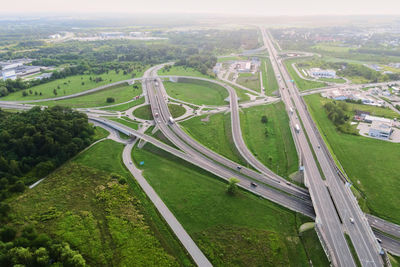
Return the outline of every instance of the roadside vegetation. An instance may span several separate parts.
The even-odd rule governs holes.
[[[152,116],[151,106],[149,105],[145,105],[140,107],[139,107],[134,110],[132,114],[136,117],[141,118],[139,119],[149,120],[153,120],[153,114]]]
[[[60,105],[61,106],[67,106],[77,108],[83,108],[98,107],[114,105],[119,103],[123,103],[133,99],[137,96],[141,95],[142,91],[141,84],[127,85],[129,84],[121,84],[89,94],[81,96],[63,100],[51,101],[40,102],[34,104],[38,104],[48,106]],[[134,104],[138,104],[141,102],[140,99],[135,99],[130,106]]]
[[[190,260],[178,242],[161,219],[155,209],[128,172],[124,167],[121,158],[123,145],[110,140],[106,140],[97,144],[47,177],[43,182],[33,189],[27,192],[12,203],[13,217],[12,224],[21,227],[20,225],[34,225],[39,233],[46,233],[53,237],[67,242],[74,248],[80,251],[89,266],[127,266],[133,263],[145,266],[153,265],[166,266],[191,265]],[[72,266],[84,266],[82,265],[68,265]]]
[[[182,106],[178,104],[168,104],[168,107],[171,114],[173,118],[177,118],[185,114],[186,113],[186,109]]]
[[[243,113],[240,113],[241,127],[243,133],[243,137],[250,151],[264,164],[274,172],[288,179],[289,175],[297,171],[298,167],[298,158],[296,150],[289,126],[289,120],[283,103],[279,101],[279,103],[254,107],[243,109]]]
[[[338,131],[336,127],[329,118],[326,111],[321,112],[324,104],[332,100],[323,98],[318,95],[305,96],[306,103],[308,104],[311,114],[334,156],[338,160],[353,183],[354,188],[355,187],[362,192],[357,193],[361,207],[365,211],[398,224],[400,223],[400,202],[397,196],[400,185],[400,181],[397,176],[400,171],[400,166],[396,160],[400,154],[400,144],[359,136],[348,134]],[[392,110],[364,105],[346,103],[349,107],[348,110],[354,112],[354,109],[369,111],[374,115],[379,116],[390,113],[397,116]]]
[[[218,153],[231,160],[241,164],[247,165],[241,157],[234,144],[232,135],[231,126],[230,114],[225,114],[219,113],[212,115],[204,115],[180,122],[180,124],[189,135],[202,144],[212,150]]]
[[[170,66],[171,65],[168,65],[158,71],[158,75],[163,76],[163,75],[180,76],[186,76],[199,77],[211,79],[215,77],[214,76],[210,71],[210,73],[206,73],[204,74],[197,70],[190,67],[174,65]]]
[[[142,149],[134,148],[133,153],[135,164],[144,160],[144,165],[140,166],[145,177],[209,259],[214,266],[308,266],[309,262],[307,255],[312,259],[323,257],[324,253],[321,247],[306,252],[299,237],[297,225],[310,220],[304,217],[240,189],[233,195],[227,194],[227,183],[202,170],[158,149],[150,144],[146,144]]]
[[[275,91],[279,90],[279,88],[274,71],[273,70],[271,62],[269,58],[264,58],[266,59],[263,59],[261,65],[262,63],[263,76],[265,91],[266,95],[271,96],[273,96]]]
[[[169,96],[186,102],[191,103],[198,105],[211,105],[218,106],[228,104],[224,101],[228,96],[227,90],[220,85],[205,81],[190,79],[180,79],[179,82],[164,82],[164,85]]]

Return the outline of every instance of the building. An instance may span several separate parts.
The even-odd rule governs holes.
[[[391,123],[387,123],[379,121],[372,121],[372,123],[369,129],[369,133],[368,131],[369,136],[376,138],[383,139],[389,139],[393,131]]]
[[[379,117],[368,115],[366,115],[364,119],[364,122],[368,123],[379,122],[389,124],[393,123],[392,122],[390,119],[382,118],[384,117]]]
[[[51,77],[53,73],[49,72],[51,73],[44,73],[34,78],[36,79],[43,80],[41,79],[46,79]]]
[[[243,61],[241,62],[236,62],[236,64],[235,69],[239,72],[251,72],[251,67],[252,65],[250,61]]]
[[[332,70],[325,70],[318,68],[313,68],[309,70],[310,76],[317,78],[336,78],[336,71]]]
[[[14,80],[17,79],[17,74],[16,76],[15,70],[4,70],[6,71],[2,71],[2,77],[4,81],[8,79]]]

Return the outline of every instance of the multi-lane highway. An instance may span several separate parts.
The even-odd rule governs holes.
[[[355,266],[355,262],[345,238],[344,233],[348,234],[355,248],[357,255],[363,266],[383,266],[380,254],[380,247],[364,215],[347,185],[340,179],[331,157],[322,140],[309,114],[305,104],[289,75],[271,42],[270,36],[263,30],[263,38],[267,46],[271,61],[280,86],[280,92],[287,109],[292,127],[297,124],[302,129],[293,133],[299,148],[299,153],[305,168],[306,182],[310,192],[317,218],[317,225],[321,230],[323,241],[327,247],[333,263],[339,266]],[[295,108],[298,115],[291,115],[290,108]]]

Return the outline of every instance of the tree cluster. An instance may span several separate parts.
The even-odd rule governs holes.
[[[52,239],[47,235],[42,233],[38,234],[35,228],[31,226],[27,226],[23,228],[22,232],[17,235],[17,232],[14,228],[6,226],[0,230],[0,266],[8,267],[9,266],[21,266],[34,267],[49,266],[82,267],[87,265],[82,255],[77,251],[72,249],[67,242],[60,243]]]
[[[328,117],[334,124],[336,127],[340,132],[352,134],[357,135],[357,133],[354,128],[352,128],[349,122],[350,117],[347,115],[348,107],[346,103],[344,102],[329,102],[324,105],[325,110],[327,111]]]
[[[46,175],[91,143],[94,132],[93,128],[89,125],[86,115],[68,108],[58,106],[42,110],[38,106],[28,111],[19,113],[9,113],[0,110],[0,200],[7,198],[12,192],[21,192],[25,189],[25,184],[29,184]]]

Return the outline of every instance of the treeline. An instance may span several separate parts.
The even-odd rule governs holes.
[[[4,200],[13,193],[18,192],[23,192],[26,185],[34,182],[40,178],[45,176],[91,143],[94,132],[93,128],[89,125],[86,115],[68,108],[58,106],[42,110],[38,106],[28,111],[19,113],[9,113],[0,110],[0,200]]]
[[[184,66],[193,68],[199,71],[203,74],[207,74],[209,69],[213,68],[217,62],[217,58],[214,56],[207,54],[203,55],[198,54],[187,57],[188,58],[183,58],[176,62],[175,65],[180,66]]]
[[[333,101],[335,102],[329,102],[325,104],[324,103],[324,107],[327,112],[328,118],[333,122],[336,127],[340,132],[349,134],[358,135],[357,131],[350,125],[349,121],[350,117],[347,115],[348,109],[348,105],[344,102],[339,102]]]
[[[7,225],[0,230],[0,266],[6,267],[19,266],[33,267],[48,266],[82,267],[86,265],[86,261],[78,251],[72,249],[67,242],[60,242],[53,240],[47,235],[43,233],[39,234],[33,226],[27,226],[23,228],[21,233],[17,235],[17,230]]]

